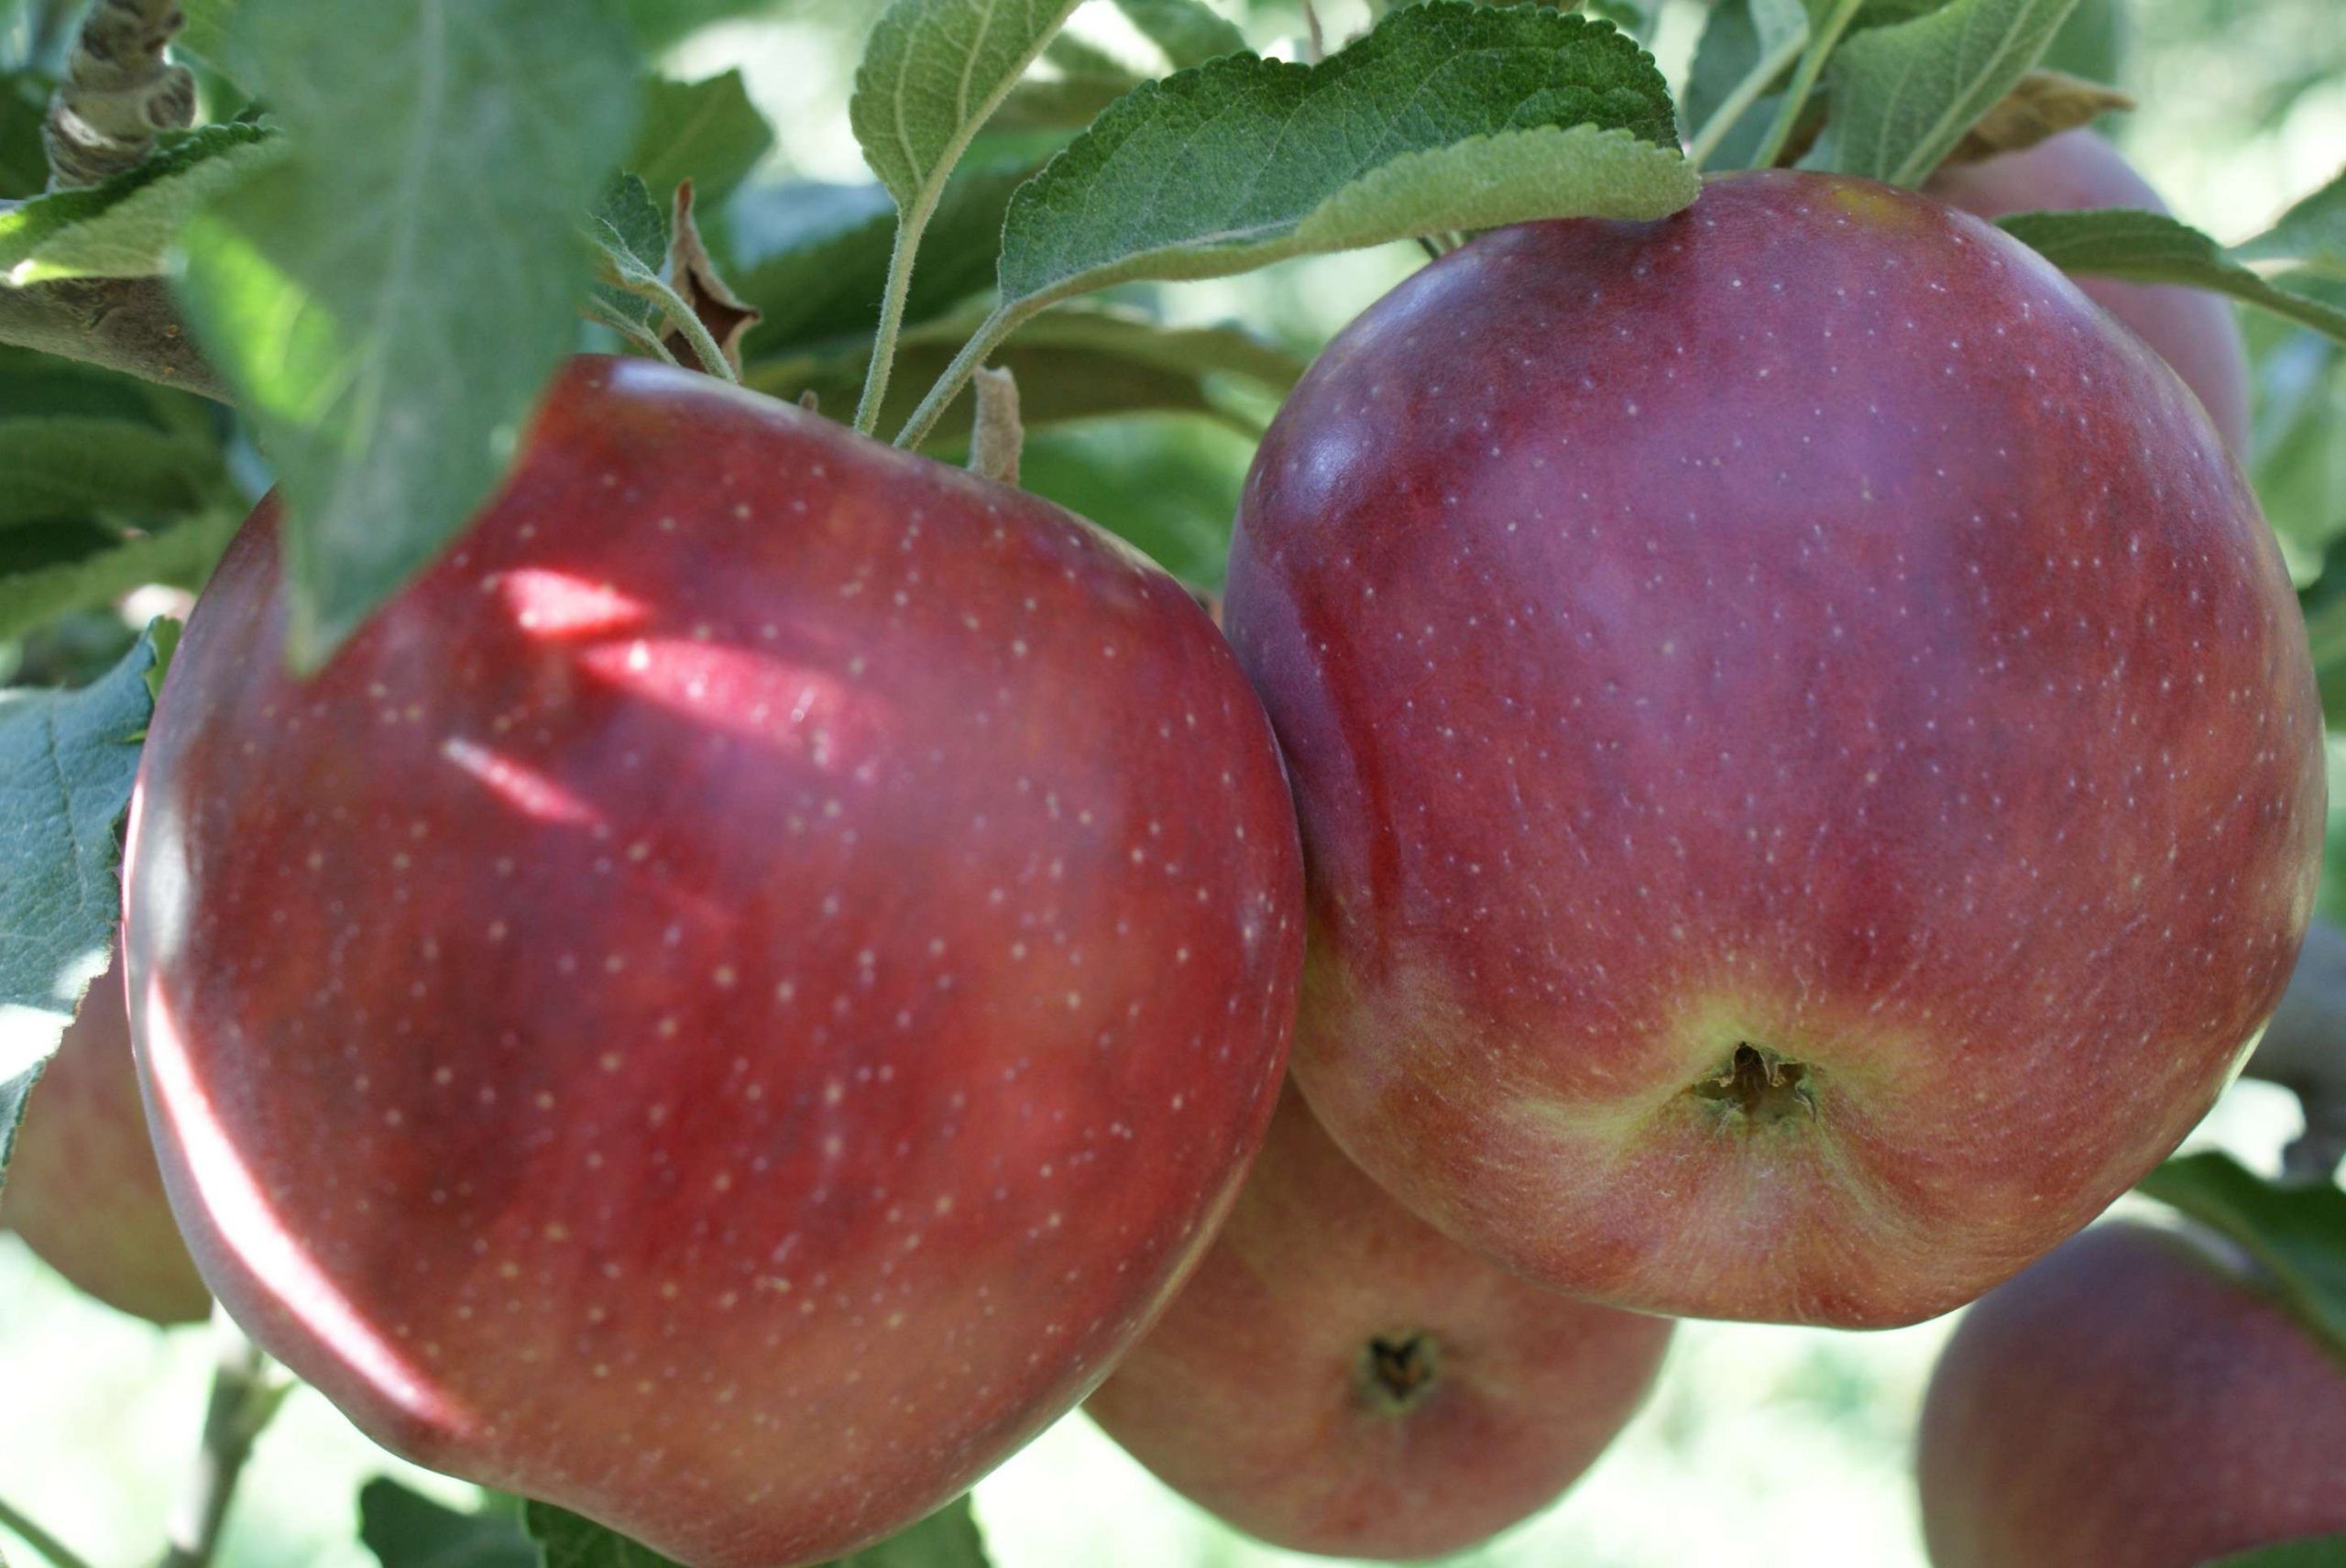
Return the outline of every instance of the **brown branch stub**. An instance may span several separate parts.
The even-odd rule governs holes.
[[[42,129],[53,189],[91,187],[138,165],[148,154],[158,131],[185,128],[194,122],[195,85],[192,73],[169,60],[169,44],[184,22],[178,0],[96,0],[78,39],[64,79],[54,94]]]
[[[1019,396],[1014,378],[1009,370],[981,367],[973,375],[972,383],[976,410],[969,466],[973,472],[1002,484],[1014,487],[1018,482],[1024,439]]]

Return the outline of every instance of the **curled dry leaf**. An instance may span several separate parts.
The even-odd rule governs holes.
[[[1980,162],[2002,154],[2023,150],[2070,129],[2088,125],[2109,113],[2133,109],[2136,101],[2118,89],[2057,71],[2037,69],[2028,73],[1967,133],[1945,161],[1948,164]]]
[[[688,179],[678,183],[674,193],[667,270],[669,286],[690,306],[722,351],[738,378],[742,369],[741,341],[761,318],[761,312],[740,298],[720,275],[699,235],[693,214],[693,183]],[[663,339],[665,345],[681,362],[693,363],[691,345],[683,333],[672,327]]]

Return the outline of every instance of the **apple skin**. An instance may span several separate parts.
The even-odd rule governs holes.
[[[1331,1555],[1409,1561],[1451,1554],[1479,1543],[1555,1501],[1608,1445],[1650,1391],[1674,1327],[1669,1321],[1598,1307],[1536,1288],[1485,1264],[1402,1209],[1342,1154],[1290,1090],[1230,1219],[1181,1295],[1086,1405],[1097,1423],[1170,1486],[1242,1530],[1280,1547]]]
[[[2346,1371],[2261,1288],[2245,1259],[2209,1236],[2120,1222],[2092,1228],[1985,1299],[1966,1315],[1934,1375],[1923,1418],[1918,1464],[1926,1539],[1935,1568],[2192,1568],[2237,1551],[2346,1530]]]
[[[2109,140],[2088,128],[2057,134],[2035,146],[1975,163],[1942,167],[1924,186],[1925,192],[1990,222],[2012,213],[2125,208],[2166,214],[2170,209]],[[2231,451],[2244,458],[2249,450],[2251,413],[2248,371],[2243,336],[2231,309],[2216,294],[2180,286],[2136,284],[2108,279],[2077,279],[2079,289],[2157,351],[2196,394]]]
[[[1249,475],[1233,552],[1225,618],[1287,751],[1303,826],[1311,935],[1293,1072],[1338,1145],[1411,1209],[1485,1256],[1549,1287],[1643,1311],[1852,1326],[1918,1321],[1973,1299],[2084,1224],[2172,1148],[2215,1099],[2282,992],[2311,912],[2325,799],[2319,716],[2300,616],[2257,505],[2198,404],[2152,353],[2010,236],[1923,197],[1859,181],[1770,171],[1713,181],[1692,209],[1661,223],[1564,222],[1499,230],[1423,269],[1341,334],[1288,401]]]
[[[212,1300],[173,1220],[150,1138],[131,1042],[123,976],[117,961],[93,981],[30,1098],[0,1197],[0,1223],[79,1289],[117,1310],[165,1327],[204,1320]]]
[[[1268,724],[1213,626],[1177,583],[1065,511],[762,398],[642,362],[580,360],[556,380],[509,482],[445,555],[304,685],[286,674],[273,510],[264,506],[225,554],[168,674],[131,812],[126,925],[135,1026],[170,1194],[205,1275],[240,1324],[389,1448],[434,1468],[573,1508],[696,1568],[768,1568],[839,1556],[939,1507],[1088,1392],[1202,1251],[1276,1106],[1299,966],[1301,873],[1291,806]]]

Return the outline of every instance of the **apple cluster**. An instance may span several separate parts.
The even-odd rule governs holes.
[[[201,1316],[209,1299],[383,1444],[426,1465],[575,1508],[696,1568],[775,1568],[847,1553],[933,1511],[1077,1403],[1167,1483],[1259,1538],[1310,1552],[1416,1560],[1480,1542],[1560,1497],[1637,1409],[1681,1316],[1862,1328],[1917,1322],[1975,1300],[1932,1392],[1919,1468],[1939,1565],[2191,1564],[2231,1549],[2346,1527],[2346,1470],[2258,1471],[2260,1444],[2346,1449],[2346,1376],[2267,1295],[2254,1265],[2195,1234],[2110,1225],[2061,1246],[2172,1150],[2221,1091],[2284,992],[2310,916],[2325,809],[2321,718],[2295,597],[2233,452],[2246,436],[2242,348],[2223,308],[2181,291],[2075,284],[1973,214],[2153,200],[2110,149],[2083,131],[1938,178],[1928,195],[1805,172],[1720,177],[1674,219],[1530,225],[1484,235],[1403,282],[1327,348],[1262,444],[1236,524],[1222,632],[1171,577],[1047,502],[708,379],[638,361],[575,360],[552,387],[506,485],[449,552],[309,679],[276,658],[290,611],[273,506],[253,516],[203,593],[161,695],[131,817],[123,961],[78,1021],[28,1121],[5,1218],[78,1284],[158,1322]]]

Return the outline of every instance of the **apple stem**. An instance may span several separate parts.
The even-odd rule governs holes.
[[[161,1568],[209,1568],[230,1504],[257,1439],[276,1413],[291,1384],[271,1376],[268,1361],[222,1310],[215,1310],[212,1327],[217,1355],[195,1471],[175,1510]]]
[[[2285,1172],[2295,1180],[2330,1181],[2346,1156],[2346,930],[2319,916],[2312,924],[2291,980],[2245,1071],[2297,1093],[2304,1113],[2305,1130],[2284,1153]]]
[[[16,1536],[57,1568],[93,1568],[88,1562],[4,1500],[0,1500],[0,1528]]]
[[[85,20],[62,82],[53,93],[42,130],[52,191],[94,186],[145,161],[159,131],[185,128],[193,123],[196,94],[192,73],[168,59],[168,44],[185,22],[179,0],[99,0]]]

